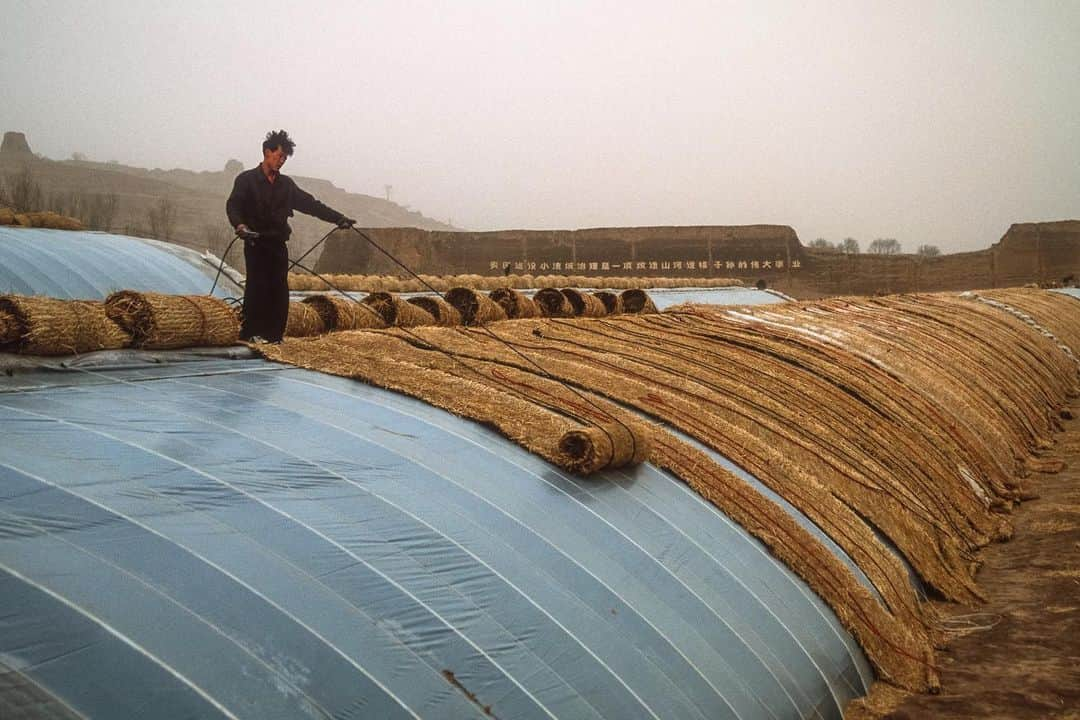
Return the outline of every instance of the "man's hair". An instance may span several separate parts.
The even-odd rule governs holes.
[[[295,142],[290,138],[285,130],[274,131],[268,132],[262,145],[263,151],[272,151],[280,147],[284,151],[286,156],[292,156],[295,148]]]

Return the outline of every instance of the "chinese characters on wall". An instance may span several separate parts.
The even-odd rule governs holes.
[[[613,272],[692,271],[697,272],[710,270],[729,271],[771,271],[801,268],[801,261],[796,259],[789,262],[783,259],[723,260],[689,260],[638,260],[614,262],[608,261],[539,261],[489,260],[489,269],[500,271],[511,270],[515,272],[546,273],[593,272]]]

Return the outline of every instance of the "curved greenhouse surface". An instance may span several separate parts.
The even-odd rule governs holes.
[[[101,300],[112,292],[125,289],[176,294],[207,294],[213,284],[217,268],[194,251],[180,246],[148,239],[104,233],[0,226],[0,293],[46,296],[65,299]],[[242,290],[223,272],[217,283],[215,294],[221,297],[242,295]]]
[[[759,543],[672,476],[647,464],[584,479],[567,475],[485,428],[415,400],[351,381],[256,360],[204,361],[15,378],[0,386],[0,615],[6,618],[0,658],[41,693],[87,717],[130,717],[152,709],[155,717],[693,718],[838,717],[847,701],[864,693],[873,676],[858,647],[824,603]]]

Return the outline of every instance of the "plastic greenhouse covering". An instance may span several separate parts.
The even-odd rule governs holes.
[[[567,475],[483,427],[411,399],[348,380],[253,360],[198,359],[125,368],[93,366],[0,379],[0,662],[58,704],[86,717],[389,718],[839,718],[845,702],[864,693],[872,673],[857,646],[823,602],[747,533],[670,475],[646,464],[585,479]]]
[[[113,291],[127,289],[175,294],[205,294],[210,291],[217,269],[195,252],[183,247],[157,241],[105,233],[23,228],[0,226],[0,293],[47,296],[68,299],[103,299]],[[242,295],[242,291],[223,272],[214,294],[222,297]]]

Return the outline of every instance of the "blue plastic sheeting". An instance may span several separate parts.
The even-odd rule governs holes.
[[[687,303],[713,305],[760,305],[782,303],[786,301],[772,293],[756,289],[742,288],[687,288],[685,289],[655,289],[647,291],[657,308],[663,310],[678,304]]]
[[[1080,299],[1080,288],[1073,288],[1057,288],[1052,291],[1057,292],[1063,294],[1068,295],[1075,298]]]
[[[127,289],[175,294],[207,294],[212,286],[216,268],[203,261],[198,253],[182,247],[151,240],[94,232],[81,232],[0,226],[0,293],[46,296],[69,299],[103,299],[113,291]],[[215,294],[221,297],[239,297],[243,292],[222,273]]]
[[[346,717],[503,718],[839,718],[846,701],[864,693],[870,677],[866,661],[828,608],[757,541],[670,475],[647,465],[584,479],[566,475],[489,430],[409,398],[340,378],[263,363],[271,372],[251,371],[257,361],[234,361],[244,372],[222,372],[220,359],[209,373],[144,370],[87,371],[87,384],[0,393],[0,658],[78,712],[94,717]]]

